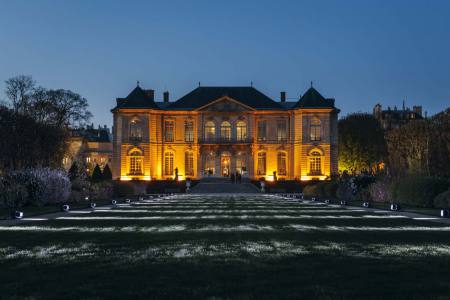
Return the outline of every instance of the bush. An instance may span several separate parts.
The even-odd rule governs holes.
[[[325,188],[328,183],[326,182],[315,182],[309,184],[303,188],[303,193],[305,196],[314,197],[323,197],[326,195],[325,192]]]
[[[134,194],[134,188],[132,183],[130,182],[118,181],[114,181],[113,184],[113,195],[116,197],[122,197],[129,196]]]
[[[370,199],[375,202],[392,202],[391,191],[391,186],[392,184],[387,180],[383,179],[371,184],[368,188],[368,191],[370,195]]]
[[[113,183],[110,181],[104,181],[96,183],[95,183],[91,185],[91,191],[90,189],[91,199],[94,200],[103,200],[110,199],[113,195]]]
[[[408,204],[420,207],[432,207],[434,198],[439,194],[445,191],[449,188],[449,184],[448,180],[440,178],[430,177],[425,177],[414,175],[410,175],[400,180],[396,185],[394,189],[396,197],[395,199],[400,203],[404,204]]]
[[[434,207],[437,208],[450,208],[450,189],[448,190],[443,192],[439,194],[434,198],[433,203]]]
[[[20,197],[24,197],[24,192],[19,192],[23,189],[26,189],[27,196],[24,204],[44,205],[48,203],[61,203],[67,200],[70,194],[71,183],[65,171],[46,168],[36,168],[10,172],[5,178],[6,185],[12,194],[20,195]]]
[[[335,181],[329,181],[331,182],[326,182],[323,188],[324,192],[324,196],[332,198],[336,198],[336,195],[339,184]]]
[[[28,194],[26,186],[22,184],[16,182],[7,177],[5,177],[0,179],[0,188],[1,192],[0,195],[0,199],[2,206],[12,209],[17,209],[26,204],[28,198]]]

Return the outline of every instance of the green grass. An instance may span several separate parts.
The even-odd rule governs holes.
[[[263,196],[253,197],[235,197],[186,196],[140,205],[122,206],[112,209],[99,209],[92,213],[70,213],[53,220],[28,222],[12,227],[0,227],[0,295],[7,299],[122,299],[126,298],[163,299],[287,299],[448,299],[450,286],[450,225],[435,222],[390,216],[387,212],[368,212],[357,209],[348,209]]]

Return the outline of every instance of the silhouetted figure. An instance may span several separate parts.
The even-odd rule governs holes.
[[[178,181],[178,177],[179,177],[178,173],[178,169],[176,166],[175,171],[175,176],[174,180],[177,181]]]
[[[237,175],[238,183],[241,184],[242,182],[242,177],[241,173],[237,173]]]
[[[234,184],[235,182],[235,174],[233,173],[232,172],[230,178],[232,183]]]
[[[273,177],[274,181],[277,181],[277,172],[275,171],[273,171]]]

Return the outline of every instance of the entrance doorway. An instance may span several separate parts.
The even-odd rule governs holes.
[[[224,154],[222,154],[221,159],[221,175],[224,177],[229,177],[230,175],[230,155]]]

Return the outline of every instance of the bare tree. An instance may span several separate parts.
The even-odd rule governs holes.
[[[28,112],[28,109],[32,100],[32,96],[34,92],[35,86],[35,82],[31,76],[23,75],[13,77],[5,81],[6,85],[6,90],[5,92],[7,97],[11,102],[13,108],[15,112],[24,114]]]

